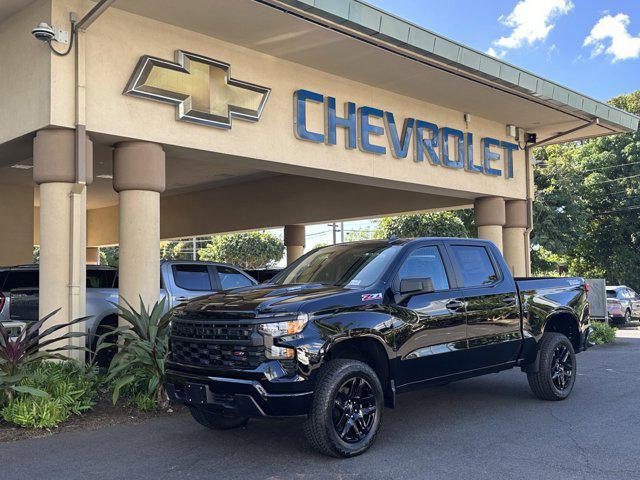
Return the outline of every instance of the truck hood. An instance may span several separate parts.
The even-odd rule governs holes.
[[[266,284],[224,291],[197,298],[180,307],[187,314],[215,313],[220,314],[225,313],[238,314],[242,313],[248,317],[261,314],[280,313],[304,311],[304,307],[313,302],[337,296],[341,299],[335,298],[335,305],[342,302],[345,294],[349,295],[355,293],[352,289],[336,286],[324,285],[315,283],[310,284],[276,285]],[[326,305],[334,303],[334,301],[329,301]]]

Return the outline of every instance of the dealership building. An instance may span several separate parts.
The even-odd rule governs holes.
[[[305,225],[419,212],[474,208],[478,235],[497,244],[515,275],[528,274],[533,189],[531,149],[536,146],[637,130],[639,118],[356,0],[122,0],[95,2],[76,0],[4,0],[0,6],[0,198],[1,212],[0,265],[31,263],[34,244],[40,246],[40,315],[61,307],[57,319],[81,317],[85,307],[85,264],[96,262],[99,246],[120,245],[120,296],[156,301],[159,294],[159,240],[284,226],[288,262],[302,254],[305,244]],[[31,30],[43,21],[38,36],[55,35],[49,43],[35,38]]]

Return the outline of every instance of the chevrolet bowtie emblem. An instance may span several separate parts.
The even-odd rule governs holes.
[[[230,65],[217,60],[178,50],[175,63],[151,56],[142,56],[137,65],[134,72],[123,93],[129,95],[146,98],[177,105],[177,119],[222,128],[231,128],[232,117],[254,122],[259,120],[271,89],[232,78],[230,74]]]

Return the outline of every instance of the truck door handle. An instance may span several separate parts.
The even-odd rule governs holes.
[[[508,297],[503,297],[502,301],[503,303],[508,305],[515,304],[516,302],[516,297],[512,296]]]
[[[458,311],[464,308],[465,304],[462,302],[457,300],[453,300],[449,302],[448,302],[445,307],[449,310],[454,311]]]
[[[178,302],[183,302],[188,300],[188,297],[184,296],[177,296],[179,297],[174,297],[174,300]]]

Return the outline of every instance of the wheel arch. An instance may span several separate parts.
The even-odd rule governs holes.
[[[367,364],[372,368],[378,377],[383,387],[385,399],[385,404],[392,407],[395,402],[395,395],[391,373],[391,368],[389,356],[385,344],[375,336],[371,335],[361,335],[359,336],[342,338],[332,343],[326,351],[324,355],[324,361],[328,361],[339,358],[357,360]]]
[[[578,320],[573,313],[566,311],[560,311],[549,316],[546,321],[544,326],[543,333],[551,332],[560,333],[566,336],[571,342],[576,352],[580,350],[581,342],[579,324]]]

